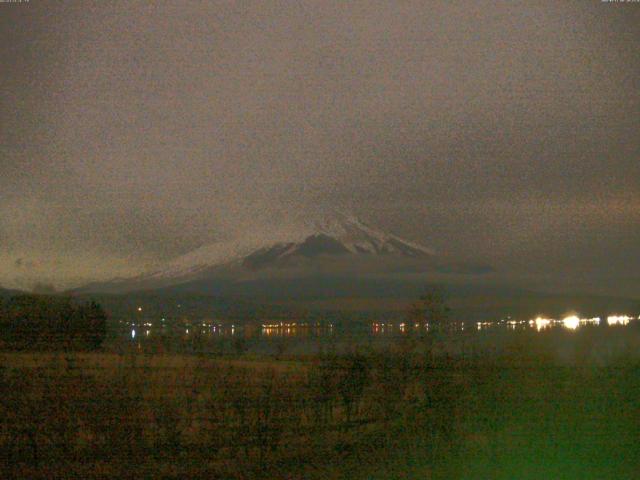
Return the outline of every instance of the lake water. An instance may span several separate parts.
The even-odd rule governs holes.
[[[229,322],[211,321],[173,321],[166,319],[148,320],[120,320],[112,334],[108,346],[114,349],[133,349],[154,353],[199,353],[224,355],[244,353],[275,355],[294,355],[385,348],[409,338],[424,338],[431,328],[428,324],[397,322],[344,322],[337,324],[326,322],[268,321],[243,325]],[[588,337],[600,343],[599,347],[612,352],[628,350],[636,338],[640,340],[640,319],[636,316],[614,314],[603,319],[569,316],[559,319],[539,317],[526,320],[504,319],[492,322],[454,322],[449,332],[440,336],[454,353],[462,348],[477,348],[494,350],[498,346],[507,344],[517,335],[529,335],[544,336],[549,339],[559,339],[559,349],[564,349],[566,344],[571,344]]]

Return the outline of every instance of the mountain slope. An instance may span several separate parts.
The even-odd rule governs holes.
[[[161,288],[204,279],[225,283],[254,273],[275,270],[280,271],[298,269],[297,274],[304,274],[299,270],[310,269],[314,270],[339,268],[357,274],[366,265],[383,264],[386,269],[400,261],[415,260],[432,264],[435,257],[433,250],[371,227],[353,216],[339,213],[334,214],[270,236],[251,236],[232,242],[220,242],[204,246],[169,261],[163,268],[128,279],[115,279],[109,282],[88,285],[78,291],[121,292]]]

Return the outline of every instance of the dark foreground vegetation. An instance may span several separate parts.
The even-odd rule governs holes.
[[[500,353],[449,355],[438,353],[438,338],[406,339],[387,351],[281,359],[258,359],[166,356],[77,353],[7,353],[0,355],[0,446],[1,478],[240,478],[457,479],[633,479],[640,473],[640,365],[629,356],[612,357],[605,362],[595,362],[588,356],[588,337],[570,361],[559,361],[544,335],[515,332]]]
[[[66,297],[28,295],[24,294],[11,297],[5,300],[0,299],[0,347],[4,349],[17,350],[95,350],[101,345],[105,338],[107,330],[107,317],[102,307],[93,301],[77,303]]]

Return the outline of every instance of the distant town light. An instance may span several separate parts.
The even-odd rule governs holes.
[[[594,318],[585,319],[581,319],[581,323],[588,324],[599,325],[601,320],[600,317],[592,317]]]
[[[551,323],[551,319],[545,318],[538,316],[534,321],[537,330],[539,331],[541,330],[549,327]]]
[[[610,325],[627,325],[631,319],[631,317],[624,315],[623,316],[619,315],[613,315],[607,317],[607,324]]]
[[[562,322],[564,327],[573,330],[577,329],[580,324],[580,319],[578,316],[572,315],[573,316],[568,316],[563,319]]]

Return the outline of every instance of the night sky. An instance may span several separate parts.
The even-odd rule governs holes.
[[[91,280],[135,273],[206,243],[249,235],[269,235],[268,228],[335,207],[355,213],[365,221],[436,249],[446,259],[488,263],[518,285],[640,296],[640,3],[604,3],[599,0],[557,1],[276,2],[272,1],[204,2],[48,2],[32,0],[27,3],[0,3],[2,88],[0,116],[0,285],[30,287],[40,282],[63,288]]]

